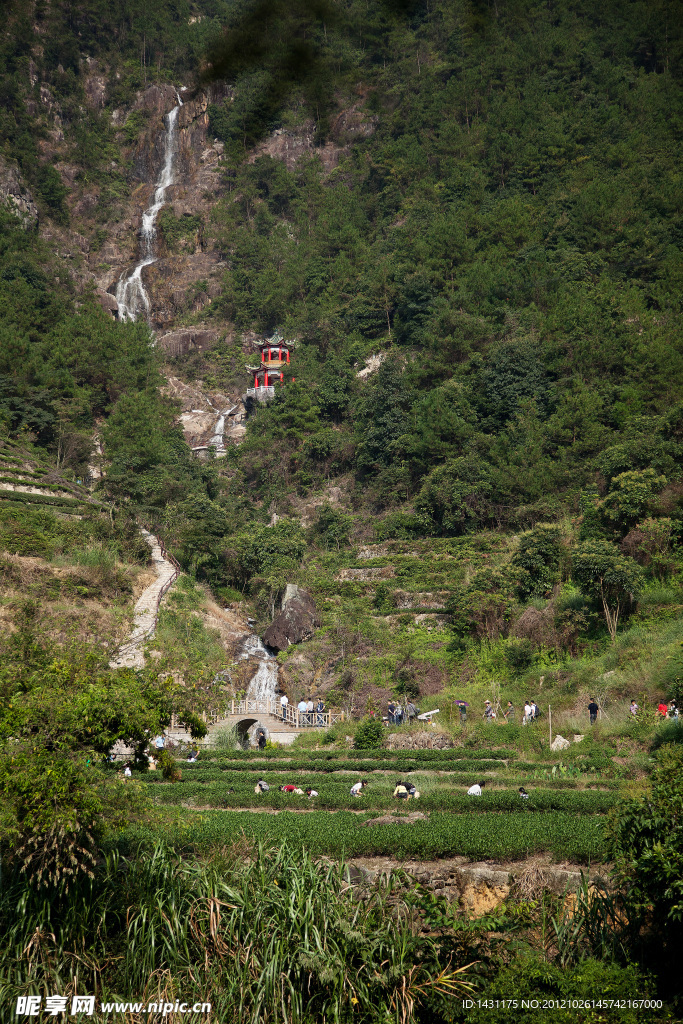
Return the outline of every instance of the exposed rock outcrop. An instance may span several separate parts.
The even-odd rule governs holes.
[[[240,397],[206,389],[201,380],[189,385],[174,376],[169,376],[164,391],[181,403],[180,421],[187,443],[194,449],[212,446],[218,452],[226,444],[235,444],[241,441],[246,431],[246,409]]]
[[[157,339],[157,345],[169,358],[176,358],[195,351],[203,352],[214,346],[218,340],[218,332],[214,330],[191,328],[170,332]]]
[[[9,163],[0,155],[0,203],[18,218],[25,229],[34,229],[38,223],[38,209],[31,193],[23,181],[18,168]]]
[[[387,739],[387,745],[389,749],[447,749],[452,747],[452,742],[447,735],[439,732],[419,732],[415,733],[391,733]]]
[[[273,650],[280,651],[285,649],[292,644],[301,642],[309,638],[319,624],[316,606],[311,596],[305,590],[289,585],[283,603],[282,611],[264,633],[262,638],[264,643]]]
[[[114,319],[118,318],[119,312],[118,303],[115,296],[100,289],[96,289],[96,299],[105,311],[110,313],[110,314]]]
[[[300,159],[314,155],[319,158],[325,170],[329,172],[338,166],[340,159],[348,154],[351,142],[360,137],[368,137],[374,133],[379,120],[377,115],[370,115],[363,109],[362,100],[351,107],[340,112],[333,123],[328,141],[322,146],[316,144],[315,127],[313,120],[307,120],[301,126],[290,130],[282,128],[275,130],[270,137],[255,147],[248,161],[253,163],[261,156],[266,155],[282,161],[290,171],[295,168]]]

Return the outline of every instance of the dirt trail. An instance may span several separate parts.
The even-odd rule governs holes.
[[[159,599],[163,589],[177,578],[178,572],[174,565],[164,557],[158,539],[143,528],[142,533],[152,550],[152,560],[156,578],[143,592],[136,603],[134,610],[134,627],[127,641],[120,647],[116,657],[110,661],[110,668],[144,668],[143,643],[153,636],[156,628],[156,619]]]

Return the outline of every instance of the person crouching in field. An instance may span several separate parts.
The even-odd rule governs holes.
[[[368,785],[367,780],[361,780],[353,785],[350,791],[350,795],[354,797],[358,797],[362,794],[362,790]]]
[[[259,780],[256,785],[254,790],[257,795],[269,791],[269,785],[263,780]]]
[[[409,799],[410,795],[406,787],[401,780],[397,781],[395,789],[393,793],[393,797],[399,799]]]
[[[482,791],[485,786],[485,781],[481,781],[481,782],[473,784],[467,791],[467,795],[476,796],[482,796]]]

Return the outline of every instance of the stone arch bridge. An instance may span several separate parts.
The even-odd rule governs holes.
[[[283,710],[278,699],[267,698],[265,699],[247,699],[230,701],[223,714],[216,712],[203,715],[209,730],[208,739],[216,730],[234,728],[239,738],[245,741],[251,738],[257,726],[261,726],[265,730],[267,738],[274,742],[289,744],[303,731],[309,729],[324,730],[335,724],[344,720],[344,713],[336,711],[313,712],[309,714],[298,711],[296,707],[288,705]],[[174,716],[167,731],[169,738],[190,743],[191,737],[184,727]]]

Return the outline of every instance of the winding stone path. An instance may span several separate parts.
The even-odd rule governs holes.
[[[136,603],[134,611],[134,627],[129,637],[119,649],[116,657],[110,661],[110,668],[144,668],[143,643],[154,635],[159,601],[164,588],[177,578],[177,568],[163,555],[157,538],[142,528],[142,534],[152,550],[152,562],[158,578],[145,589]]]

